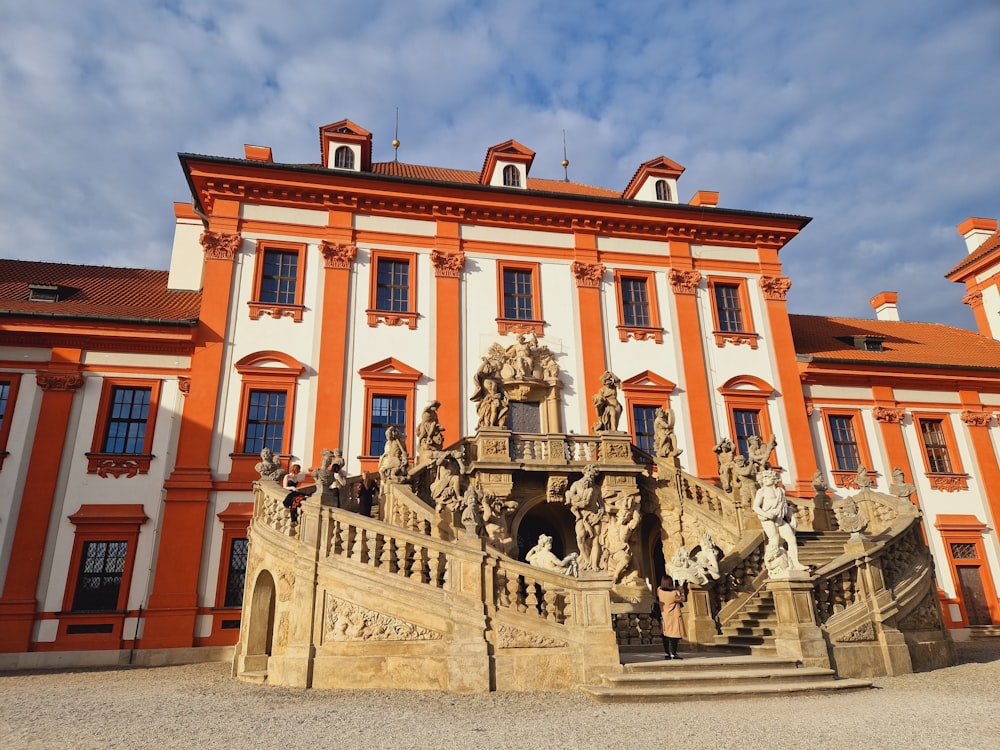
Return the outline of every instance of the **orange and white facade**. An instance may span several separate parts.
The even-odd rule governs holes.
[[[886,489],[897,465],[916,490],[954,628],[999,618],[996,583],[1000,583],[998,429],[993,413],[1000,404],[1000,324],[976,334],[926,324],[790,316],[779,253],[810,220],[803,217],[719,208],[717,194],[699,190],[687,204],[677,200],[682,166],[662,156],[642,164],[623,192],[528,176],[535,153],[514,139],[490,148],[479,172],[372,161],[371,133],[345,119],[320,129],[320,164],[276,164],[268,147],[247,146],[243,159],[180,155],[194,202],[175,205],[176,228],[170,272],[159,274],[137,311],[113,299],[101,317],[80,307],[81,277],[102,271],[72,265],[30,282],[42,269],[13,261],[0,280],[0,386],[8,385],[0,425],[0,653],[225,647],[238,637],[240,583],[254,471],[262,447],[270,447],[284,461],[315,467],[323,449],[341,448],[350,474],[375,467],[387,425],[400,427],[412,457],[415,428],[424,406],[437,399],[447,444],[476,431],[473,377],[490,345],[510,346],[520,334],[533,335],[556,356],[560,386],[555,407],[519,404],[515,431],[588,433],[595,418],[592,398],[608,369],[621,378],[625,409],[620,426],[648,449],[656,407],[674,408],[683,469],[706,479],[719,478],[714,446],[722,436],[776,435],[775,461],[790,496],[811,497],[817,469],[837,496],[847,494],[859,464]],[[65,301],[29,300],[30,284],[61,288]],[[124,416],[120,401],[149,398],[147,407]],[[142,438],[142,447],[113,441],[120,431]],[[966,602],[979,581],[985,610]],[[91,284],[88,299],[100,298],[101,284]],[[880,295],[879,305],[892,309],[892,295]]]

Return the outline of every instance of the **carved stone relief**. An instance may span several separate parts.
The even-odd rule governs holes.
[[[344,641],[361,640],[391,640],[395,641],[438,640],[442,638],[442,633],[428,629],[407,621],[365,608],[351,602],[330,597],[326,604],[324,622],[324,640]]]
[[[558,640],[533,633],[508,625],[500,624],[497,631],[497,645],[501,648],[552,648],[565,647],[569,644],[564,641]]]

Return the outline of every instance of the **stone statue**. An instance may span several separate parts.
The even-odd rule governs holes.
[[[702,536],[700,542],[700,548],[698,552],[694,557],[695,562],[703,569],[705,573],[710,579],[715,580],[719,579],[720,575],[720,570],[718,554],[714,541],[709,533],[705,532]]]
[[[695,556],[691,557],[684,546],[679,547],[675,554],[666,565],[667,573],[676,583],[687,582],[704,586],[711,580],[719,580],[720,574],[718,556],[714,543],[710,535],[706,532],[701,538],[701,548]]]
[[[654,451],[657,457],[676,458],[684,451],[678,447],[675,431],[675,414],[673,409],[665,409],[657,408],[653,426],[654,430]]]
[[[390,426],[386,431],[386,440],[383,453],[379,460],[378,471],[383,481],[389,481],[398,483],[406,481],[408,472],[408,456],[402,434],[395,426]]]
[[[613,583],[621,582],[632,561],[632,554],[630,546],[630,540],[641,519],[635,496],[627,496],[605,525],[604,536],[604,543],[605,553],[607,559],[606,568],[612,573]]]
[[[437,410],[441,405],[439,401],[433,400],[422,412],[421,420],[416,429],[416,435],[418,442],[418,450],[423,454],[430,451],[440,451],[444,445],[443,427],[439,424]]]
[[[504,389],[502,381],[496,374],[492,365],[486,359],[474,376],[475,388],[471,400],[477,403],[478,429],[489,428],[505,428],[509,411],[509,401]]]
[[[533,378],[536,365],[536,360],[539,348],[537,338],[533,332],[530,339],[523,334],[518,334],[515,342],[504,351],[512,371],[512,378],[521,380]]]
[[[824,496],[825,497],[828,490],[828,485],[822,471],[818,470],[814,473],[812,480],[811,485],[816,493],[816,497]]]
[[[726,492],[731,492],[734,484],[734,470],[735,447],[731,440],[727,437],[723,437],[712,449],[717,454],[720,480],[721,485]]]
[[[867,467],[863,465],[859,465],[856,472],[855,482],[859,490],[863,490],[870,489],[874,484],[872,479],[870,478]]]
[[[765,562],[769,559],[777,566],[784,566],[780,575],[768,567],[771,578],[786,576],[789,570],[805,571],[809,569],[799,562],[797,544],[795,533],[795,520],[794,513],[786,498],[784,489],[777,485],[777,475],[773,470],[765,469],[758,476],[759,487],[754,498],[752,508],[759,519],[767,537],[767,545],[765,551]],[[779,552],[787,556],[787,567],[782,557]],[[785,542],[786,549],[782,550],[781,541]]]
[[[483,532],[483,519],[479,506],[480,498],[475,483],[470,483],[466,490],[463,500],[463,509],[461,517],[462,526],[465,528],[465,537],[479,537]]]
[[[889,493],[897,497],[904,498],[908,498],[916,492],[916,487],[911,483],[906,483],[904,473],[899,467],[895,467],[892,472],[893,482],[889,489]]]
[[[752,435],[747,438],[748,461],[754,468],[755,474],[767,469],[771,468],[769,460],[771,454],[776,446],[776,438],[773,433],[765,444],[758,435]]]
[[[595,465],[588,465],[584,470],[583,477],[570,485],[565,498],[576,520],[575,529],[580,558],[580,570],[599,569],[602,552],[600,538],[600,528],[605,514],[601,504],[601,493],[596,481],[598,470]]]
[[[261,479],[267,479],[280,482],[286,473],[282,468],[280,462],[275,459],[273,451],[265,446],[260,453],[261,460],[255,465],[255,469],[259,474]]]
[[[432,461],[436,468],[436,476],[430,487],[432,499],[439,510],[446,508],[455,511],[458,506],[461,496],[460,484],[463,471],[461,451],[456,450],[432,453]]]
[[[537,544],[527,552],[525,559],[528,564],[542,569],[549,570],[566,575],[576,576],[578,572],[578,553],[571,553],[560,560],[552,551],[552,537],[543,534],[539,536]]]
[[[745,508],[752,503],[758,488],[754,466],[747,461],[746,457],[740,454],[735,456],[732,466],[733,479],[738,491],[738,497]]]
[[[857,503],[853,498],[848,497],[836,504],[835,511],[839,528],[842,531],[850,534],[849,542],[865,541],[864,531],[869,523],[869,519],[861,512]]]
[[[621,381],[612,371],[605,371],[601,377],[602,387],[592,398],[597,413],[597,420],[592,427],[593,432],[617,432],[622,411],[622,407],[618,397],[618,390],[621,385]]]

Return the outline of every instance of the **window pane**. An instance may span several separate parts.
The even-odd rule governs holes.
[[[379,259],[377,266],[375,306],[377,310],[395,312],[409,312],[409,262],[404,260]]]
[[[635,432],[634,438],[636,446],[650,454],[654,454],[654,423],[656,415],[656,407],[635,405],[633,408],[633,421]]]
[[[347,169],[354,169],[354,154],[353,150],[346,146],[340,146],[335,150],[334,165],[336,168]]]
[[[953,473],[941,419],[920,419],[920,428],[931,473]]]
[[[386,440],[385,433],[390,426],[395,426],[404,437],[406,432],[406,396],[379,396],[375,394],[372,398],[371,413],[371,425],[369,439],[369,455],[380,455],[384,452]]]
[[[655,184],[656,199],[660,201],[669,201],[670,197],[669,184],[664,180],[658,180]]]
[[[515,187],[520,187],[520,177],[519,170],[514,165],[506,165],[503,170],[503,182],[504,186]]]
[[[639,326],[646,327],[650,326],[649,305],[647,291],[647,279],[623,278],[621,282],[621,289],[624,324],[630,326]]]
[[[721,332],[744,332],[738,285],[722,284],[716,284],[714,288],[717,313],[719,325]]]
[[[121,387],[115,386],[112,390],[102,450],[106,453],[123,454],[140,454],[144,452],[145,435],[151,399],[152,388]]]
[[[248,552],[248,538],[237,538],[232,540],[228,565],[225,596],[223,606],[228,607],[238,607],[242,605]]]
[[[749,455],[747,444],[747,438],[752,435],[760,436],[760,415],[758,410],[754,410],[734,409],[733,416],[736,433],[736,441],[739,454],[745,456]]]
[[[283,441],[286,397],[286,391],[268,391],[256,390],[250,392],[249,399],[243,453],[259,453],[265,446],[277,454],[281,454],[283,447]]]
[[[853,417],[843,415],[829,415],[829,423],[837,469],[855,471],[858,467],[860,460],[856,439],[853,428]]]
[[[2,426],[7,412],[7,405],[9,397],[10,387],[10,382],[0,382],[0,426]]]
[[[508,319],[521,320],[533,320],[532,271],[525,269],[503,269],[504,317]]]
[[[127,550],[127,541],[99,541],[84,543],[82,557],[73,603],[73,611],[113,611],[117,609]]]
[[[296,304],[296,288],[298,272],[298,253],[291,251],[266,250],[264,256],[262,278],[261,276],[260,301],[281,304]]]

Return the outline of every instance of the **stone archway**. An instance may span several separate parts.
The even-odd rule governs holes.
[[[517,558],[523,562],[528,551],[537,543],[539,535],[545,533],[553,538],[553,552],[559,559],[572,552],[578,551],[575,537],[573,516],[568,507],[561,503],[548,503],[543,500],[527,508],[515,519],[512,531],[518,547]]]
[[[659,518],[653,514],[645,514],[640,529],[640,538],[644,553],[641,572],[645,581],[649,584],[651,590],[655,590],[659,584],[661,576],[665,574],[665,559],[663,549],[661,524]]]
[[[266,672],[268,660],[272,652],[274,636],[274,622],[276,595],[275,581],[269,571],[264,570],[259,573],[253,587],[250,606],[244,609],[249,618],[246,628],[246,645],[244,649],[243,672]]]

